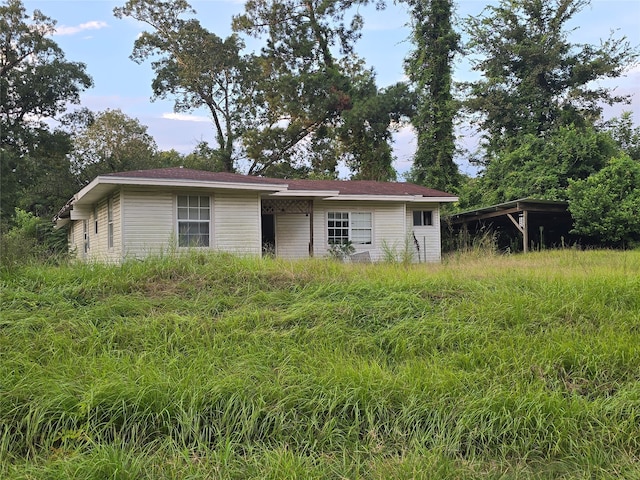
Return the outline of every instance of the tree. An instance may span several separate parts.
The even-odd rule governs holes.
[[[454,31],[451,20],[453,7],[453,0],[406,0],[410,7],[413,25],[412,38],[416,48],[406,61],[405,67],[408,75],[418,92],[418,104],[417,113],[412,120],[417,133],[417,148],[410,176],[411,180],[419,184],[446,191],[457,191],[461,178],[454,159],[455,149],[454,120],[457,110],[457,104],[452,95],[452,66],[455,54],[460,50],[458,34]]]
[[[205,29],[196,19],[184,19],[180,17],[196,13],[185,0],[168,1],[154,0],[129,0],[123,7],[113,10],[117,18],[128,16],[149,25],[154,31],[143,33],[135,42],[131,58],[138,63],[153,58],[152,66],[156,75],[152,83],[154,98],[175,97],[174,109],[179,112],[189,111],[205,106],[211,115],[215,132],[216,158],[210,168],[233,172],[235,168],[237,142],[254,114],[250,101],[254,99],[256,67],[255,59],[250,55],[240,55],[244,45],[236,34],[223,39]]]
[[[602,244],[615,245],[628,245],[640,241],[640,163],[633,160],[625,155],[611,160],[605,168],[583,180],[571,181],[568,189],[569,209],[574,221],[574,229],[572,233],[583,235]]]
[[[633,127],[633,121],[632,112],[626,111],[618,118],[614,118],[604,123],[605,130],[608,131],[623,151],[633,160],[640,161],[640,126]]]
[[[48,194],[42,195],[37,190],[46,187],[46,183],[51,180],[50,173],[55,172],[56,183],[60,178],[60,172],[68,171],[68,165],[64,164],[66,150],[70,145],[63,131],[51,131],[44,120],[55,118],[67,109],[68,103],[78,103],[80,92],[92,85],[91,79],[86,73],[84,64],[66,61],[64,54],[57,44],[46,36],[54,31],[56,22],[36,9],[30,18],[20,0],[7,0],[0,5],[0,188],[0,214],[4,219],[14,213],[14,207],[38,205],[38,214],[49,214],[55,206],[50,203],[57,200]]]
[[[604,167],[611,158],[619,154],[620,150],[609,134],[590,127],[579,128],[571,125],[550,133],[544,138],[531,134],[523,135],[510,150],[505,149],[495,155],[480,177],[466,186],[460,193],[460,206],[464,208],[491,205],[527,197],[554,200],[567,200],[567,188],[571,180],[584,180]]]
[[[354,86],[352,93],[354,101],[351,109],[342,113],[343,120],[337,129],[338,138],[341,142],[342,154],[352,174],[351,179],[386,181],[396,180],[396,173],[392,164],[393,160],[392,149],[390,144],[392,129],[406,123],[415,113],[415,94],[402,82],[380,90],[375,86],[375,78],[371,72],[366,72]]]
[[[600,87],[594,81],[618,77],[638,59],[638,52],[623,38],[614,40],[613,35],[599,46],[570,43],[566,24],[588,4],[590,0],[501,0],[496,6],[487,6],[484,16],[466,18],[465,29],[471,38],[467,47],[475,70],[482,74],[482,79],[465,84],[468,98],[466,106],[469,112],[477,114],[477,122],[484,135],[487,162],[492,160],[491,155],[505,148],[509,149],[518,138],[527,135],[542,137],[562,125],[584,126],[600,118],[603,104],[628,102],[628,97],[614,95],[610,90]]]
[[[406,113],[406,89],[395,87],[380,91],[375,85],[375,76],[363,66],[363,62],[354,54],[354,46],[360,35],[364,20],[356,8],[369,4],[370,0],[251,0],[246,3],[244,14],[234,18],[234,29],[266,41],[259,58],[262,71],[261,93],[262,107],[258,111],[260,118],[259,127],[247,132],[243,139],[252,163],[249,172],[259,174],[287,171],[297,174],[310,169],[313,176],[336,177],[338,163],[344,160],[357,178],[390,179],[396,177],[391,165],[390,130]],[[376,7],[384,7],[381,1]]]
[[[155,166],[154,156],[158,150],[154,140],[147,132],[147,127],[140,124],[138,120],[129,117],[119,110],[107,110],[97,114],[82,131],[76,133],[73,144],[73,151],[71,155],[72,168],[77,177],[80,184],[84,186],[100,174],[148,168]]]

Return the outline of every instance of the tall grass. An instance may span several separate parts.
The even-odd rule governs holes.
[[[169,257],[116,265],[29,266],[1,272],[2,318],[0,322],[0,478],[156,479],[161,478],[640,478],[640,252],[580,252],[571,250],[504,257],[454,257],[437,266],[343,264],[327,261],[291,262],[198,254],[178,259]]]

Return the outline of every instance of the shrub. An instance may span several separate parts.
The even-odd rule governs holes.
[[[611,159],[606,167],[584,180],[570,181],[568,192],[569,208],[574,221],[573,233],[586,236],[603,245],[610,245],[614,246],[627,245],[640,241],[640,163],[627,156]]]
[[[37,217],[29,212],[16,208],[12,226],[4,225],[1,232],[0,251],[0,264],[5,268],[33,262],[39,263],[50,262],[57,262],[66,257],[67,247],[66,231],[61,229],[55,230],[51,221]]]

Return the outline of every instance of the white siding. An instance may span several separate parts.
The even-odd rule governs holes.
[[[276,256],[287,259],[300,259],[309,257],[309,250],[310,230],[309,217],[303,214],[277,214],[275,218],[276,242]]]
[[[70,222],[69,241],[69,251],[74,254],[77,259],[84,259],[83,240],[83,220],[74,220]]]
[[[174,219],[175,202],[173,193],[167,191],[135,189],[122,189],[120,214],[122,215],[123,241],[124,245],[123,252],[125,258],[142,258],[151,254],[155,254],[167,251],[170,245],[174,243],[175,234]]]
[[[255,192],[242,192],[238,193],[216,192],[213,201],[213,247],[219,250],[235,253],[261,255],[261,216],[259,195]]]
[[[384,259],[386,249],[394,249],[399,252],[404,248],[407,234],[406,225],[405,207],[404,203],[359,202],[341,201],[333,202],[317,202],[314,206],[314,256],[326,256],[329,248],[327,236],[327,212],[350,212],[359,211],[372,213],[372,245],[354,245],[356,252],[363,252],[368,251],[373,261],[378,261]]]
[[[423,204],[421,205],[410,206],[407,210],[407,220],[408,231],[414,234],[419,245],[419,262],[439,262],[441,259],[441,240],[440,223],[439,204]],[[413,226],[413,213],[416,209],[421,211],[428,210],[432,210],[432,225],[428,226]]]

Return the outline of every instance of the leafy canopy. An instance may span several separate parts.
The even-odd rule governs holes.
[[[603,169],[583,180],[570,180],[568,191],[569,209],[574,220],[574,233],[587,236],[602,244],[617,245],[632,244],[640,241],[640,162],[633,160],[626,155],[622,155],[611,160]]]

